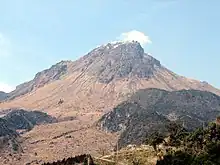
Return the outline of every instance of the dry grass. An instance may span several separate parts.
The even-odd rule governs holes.
[[[127,98],[127,95],[136,91],[139,89],[152,88],[156,88],[168,90],[192,89],[196,89],[210,91],[219,95],[220,95],[220,90],[213,87],[207,84],[203,84],[199,81],[185,78],[186,77],[179,76],[166,69],[158,70],[152,79],[126,78],[112,81],[108,84],[105,84],[97,82],[96,78],[88,75],[83,74],[82,76],[80,72],[75,72],[69,76],[65,77],[61,80],[56,81],[46,85],[32,92],[14,100],[9,102],[0,103],[0,109],[10,108],[14,107],[18,107],[34,109],[39,109],[46,112],[51,115],[58,117],[63,117],[67,116],[80,115],[83,113],[97,113],[97,115],[101,115],[105,109],[107,112],[110,108],[115,106]],[[60,99],[64,99],[64,103],[60,105],[57,104]]]
[[[141,146],[133,149],[129,149],[127,148],[123,149],[117,153],[113,153],[109,155],[106,155],[102,157],[98,158],[95,159],[98,164],[101,165],[116,165],[114,164],[123,165],[134,165],[134,163],[140,163],[137,165],[155,165],[157,160],[156,153],[152,147],[148,146]]]
[[[46,112],[50,115],[60,118],[69,117],[77,117],[77,121],[68,121],[55,124],[38,126],[23,136],[24,154],[18,156],[20,160],[8,161],[7,164],[20,164],[24,162],[29,162],[35,160],[39,160],[50,161],[64,158],[65,157],[83,153],[90,153],[96,155],[101,154],[103,149],[111,150],[113,142],[116,142],[117,136],[98,131],[90,126],[95,121],[106,112],[127,98],[128,94],[135,92],[139,89],[152,88],[158,88],[168,90],[174,90],[187,89],[191,88],[210,91],[220,95],[220,91],[212,86],[202,84],[198,81],[189,79],[176,75],[168,70],[164,69],[157,72],[155,76],[151,79],[127,78],[111,82],[108,84],[99,83],[93,76],[83,75],[79,72],[75,72],[61,80],[56,81],[9,102],[0,103],[0,109],[13,108],[18,108],[37,109]],[[59,105],[57,104],[60,99],[64,100],[63,104]],[[5,159],[3,154],[0,161]],[[7,153],[5,156],[8,157]]]
[[[27,133],[22,136],[23,141],[22,144],[24,152],[20,157],[20,161],[11,159],[7,162],[8,164],[19,165],[26,162],[39,161],[43,161],[47,162],[50,161],[54,161],[65,158],[65,157],[69,157],[80,154],[87,153],[91,154],[95,156],[100,156],[100,150],[105,149],[109,151],[112,149],[114,144],[117,140],[117,136],[112,134],[104,133],[106,132],[99,131],[92,127],[90,127],[90,123],[84,124],[86,125],[81,125],[80,121],[69,121],[65,122],[62,122],[54,124],[36,126],[34,129]],[[1,158],[0,161],[3,162],[4,158]]]

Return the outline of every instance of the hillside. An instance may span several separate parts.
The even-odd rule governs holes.
[[[0,119],[0,152],[1,156],[0,158],[0,162],[4,162],[4,164],[9,164],[12,160],[12,164],[16,164],[15,161],[18,165],[22,163],[20,161],[25,148],[26,148],[24,144],[25,138],[21,136],[26,132],[27,132],[34,128],[34,126],[39,125],[51,123],[55,123],[57,120],[54,118],[42,112],[36,111],[26,111],[22,109],[10,109],[4,111],[8,113],[6,114],[1,118]]]
[[[213,93],[195,90],[187,90],[175,91],[171,92],[163,90],[157,89],[145,89],[137,92],[128,99],[128,101],[124,102],[117,106],[110,112],[106,114],[99,120],[98,125],[101,129],[107,131],[112,132],[116,132],[121,131],[119,139],[119,148],[123,147],[129,144],[142,144],[146,137],[150,135],[155,131],[165,134],[167,132],[166,125],[174,121],[182,125],[186,130],[191,131],[195,130],[197,128],[204,126],[209,122],[215,120],[220,113],[220,97],[214,94]]]
[[[4,138],[6,137],[10,139],[11,137],[16,138],[19,134],[20,133],[16,131],[23,130],[29,131],[36,125],[37,125],[49,123],[53,123],[57,122],[56,118],[50,116],[42,112],[36,111],[26,111],[22,109],[9,109],[11,110],[6,110],[7,114],[2,116],[0,119],[0,138]]]
[[[210,123],[208,127],[204,128],[197,129],[196,131],[190,133],[186,131],[183,137],[179,138],[174,137],[176,141],[177,140],[182,141],[176,147],[175,149],[172,149],[168,151],[163,154],[164,155],[162,160],[158,160],[156,165],[176,165],[176,164],[180,165],[184,165],[188,164],[193,165],[199,165],[204,164],[216,165],[220,164],[220,130],[219,123]]]
[[[4,119],[0,118],[0,137],[7,136],[17,136],[17,134],[15,130],[11,128],[10,127],[8,121]]]
[[[110,43],[101,46],[94,49],[84,56],[74,62],[70,61],[62,61],[48,69],[38,73],[34,79],[18,86],[15,91],[9,93],[9,99],[0,104],[0,109],[15,108],[38,109],[43,109],[49,114],[57,116],[73,116],[79,113],[89,113],[98,116],[112,108],[121,102],[127,99],[128,96],[140,89],[151,88],[155,88],[164,89],[169,91],[185,89],[195,89],[212,92],[216,94],[220,95],[220,91],[209,84],[179,76],[166,68],[156,59],[144,52],[144,50],[139,43],[134,41],[132,42],[122,42]],[[62,105],[58,105],[60,98],[64,101]]]
[[[0,96],[3,95],[7,95],[7,97],[0,97],[0,100],[11,100],[15,98],[26,94],[36,89],[44,86],[44,85],[59,79],[64,75],[68,73],[68,67],[70,63],[69,61],[62,61],[52,66],[48,69],[42,71],[36,74],[33,80],[24,83],[17,86],[15,90],[7,94],[3,92],[0,92]]]
[[[94,123],[104,114],[109,112],[115,107],[128,99],[133,94],[141,89],[156,88],[171,91],[186,89],[195,89],[203,91],[210,91],[220,96],[220,91],[207,83],[194,80],[178,75],[166,68],[156,59],[145,52],[138,42],[116,42],[100,46],[94,49],[84,56],[75,61],[62,61],[54,65],[50,68],[36,74],[34,79],[18,86],[15,91],[8,94],[8,98],[0,103],[0,115],[8,113],[7,109],[24,109],[30,111],[36,109],[56,118],[61,122],[36,126],[30,131],[20,136],[25,140],[22,143],[24,150],[20,160],[12,163],[17,164],[34,161],[53,161],[78,154],[83,154],[85,150],[92,155],[98,155],[104,151],[111,151],[114,147],[117,141],[119,133],[108,133],[98,130],[94,127]],[[159,128],[168,118],[154,112],[148,115],[147,121],[152,121],[153,127]],[[144,116],[146,107],[144,107],[140,114]],[[134,118],[133,123],[138,123],[138,119]],[[128,136],[129,141],[134,140]],[[157,119],[161,125],[157,125]],[[133,104],[131,101],[131,109]],[[155,94],[155,101],[157,96]]]
[[[9,127],[10,127],[16,130],[21,129],[25,129],[29,130],[33,128],[36,125],[47,123],[53,123],[57,122],[56,118],[50,116],[45,113],[38,111],[28,111],[21,109],[16,109],[14,110],[13,110],[3,117],[7,122]]]
[[[202,164],[219,165],[220,161],[220,128],[218,122],[214,123],[210,123],[207,127],[196,129],[195,131],[189,132],[181,128],[181,126],[174,131],[170,134],[169,138],[165,137],[163,142],[159,142],[156,137],[150,137],[149,141],[147,141],[139,146],[134,145],[130,145],[116,152],[112,152],[108,154],[105,154],[100,157],[92,157],[89,155],[87,156],[90,160],[91,165],[116,165],[114,164],[133,165],[135,164],[140,165],[200,165]],[[74,162],[82,162],[86,159],[86,154],[73,157],[66,158],[61,160],[49,163],[44,163],[49,165],[51,164],[55,165],[62,164],[74,164]],[[151,141],[157,142],[156,145],[156,150],[151,144],[153,143],[146,144]],[[175,141],[177,143],[171,143]],[[87,160],[85,164],[87,164]],[[218,121],[219,119],[215,120]]]
[[[107,165],[121,164],[132,165],[136,164],[141,165],[220,165],[220,129],[219,122],[215,123],[210,123],[207,127],[196,129],[195,131],[189,132],[185,130],[180,127],[170,134],[169,138],[163,137],[165,141],[158,141],[159,137],[154,136],[149,139],[152,142],[156,142],[156,149],[154,148],[151,142],[149,147],[146,142],[139,146],[134,145],[130,145],[122,149],[117,152],[114,152],[108,155],[105,155],[100,158],[96,158],[97,164],[102,165]]]

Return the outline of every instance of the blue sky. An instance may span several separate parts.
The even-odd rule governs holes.
[[[220,38],[220,0],[214,0],[143,0],[83,0],[79,1],[69,0],[62,1],[58,0],[0,0],[0,90],[7,90],[25,81],[32,79],[36,73],[63,59],[75,60],[89,51],[98,45],[117,39],[122,34],[134,30],[140,31],[150,38],[152,43],[144,46],[145,50],[160,61],[165,66],[178,74],[208,82],[220,89],[220,58],[219,54]]]

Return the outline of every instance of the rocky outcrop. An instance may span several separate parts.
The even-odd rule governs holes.
[[[69,65],[73,62],[69,61],[62,61],[52,66],[48,69],[42,71],[36,74],[33,80],[24,83],[17,86],[15,90],[7,94],[7,97],[3,97],[2,99],[0,98],[2,100],[8,99],[11,100],[15,98],[30,92],[38,88],[42,87],[47,84],[54,81],[59,80],[63,75],[67,74],[69,70],[68,69]],[[0,96],[1,97],[1,93],[0,92]]]
[[[8,136],[11,137],[15,137],[19,134],[15,131],[18,130],[29,130],[33,128],[36,125],[47,123],[52,123],[57,122],[56,118],[50,116],[45,113],[37,111],[26,111],[22,109],[13,109],[9,110],[5,110],[6,112],[10,112],[4,116],[5,117],[0,118],[0,137]]]
[[[122,131],[119,140],[119,146],[122,147],[128,144],[141,144],[146,138],[146,137],[152,133],[156,130],[160,132],[166,132],[166,125],[171,122],[175,122],[180,124],[186,129],[190,131],[194,130],[197,128],[204,126],[209,122],[215,120],[220,113],[220,97],[214,94],[213,93],[195,90],[185,90],[170,92],[164,90],[154,89],[145,89],[137,92],[133,95],[126,101],[116,107],[110,112],[106,114],[99,120],[98,125],[101,129],[106,131],[115,132]]]
[[[121,78],[130,78],[136,76],[140,78],[147,78],[151,77],[156,69],[161,67],[160,62],[144,52],[144,50],[138,42],[125,42],[127,43],[119,42],[111,44],[111,43],[97,48],[93,50],[84,57],[79,60],[81,66],[77,69],[85,70],[88,74],[96,77],[99,82],[104,83],[108,83],[114,80],[117,80]]]
[[[56,118],[52,117],[53,116],[48,115],[45,113],[38,111],[28,111],[21,109],[14,109],[16,110],[11,110],[7,115],[2,118],[6,121],[7,121],[7,125],[11,128],[15,129],[16,130],[21,129],[25,129],[29,130],[33,128],[36,125],[47,123],[52,123],[57,122]]]
[[[22,109],[12,109],[8,110],[5,110],[5,112],[10,112],[4,116],[5,117],[0,118],[0,153],[10,153],[8,154],[14,153],[23,152],[23,150],[19,140],[17,139],[21,139],[20,133],[22,133],[18,130],[27,131],[31,130],[35,125],[37,125],[47,123],[51,123],[56,122],[56,119],[42,112],[36,111],[26,111]]]

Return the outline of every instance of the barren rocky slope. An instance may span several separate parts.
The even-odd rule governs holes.
[[[126,100],[129,95],[137,91],[138,89],[153,88],[165,89],[170,91],[184,89],[195,89],[207,91],[210,91],[219,95],[220,91],[208,84],[195,80],[185,78],[174,73],[162,66],[158,60],[145,53],[143,49],[138,42],[119,42],[115,43],[110,43],[96,48],[78,60],[73,62],[69,61],[63,61],[42,72],[38,73],[32,81],[23,84],[17,87],[16,90],[10,93],[10,99],[13,99],[0,104],[0,108],[2,109],[14,107],[42,109],[50,114],[57,116],[73,116],[79,113],[90,113],[94,115],[108,111],[108,110],[124,100]],[[62,105],[58,105],[60,98],[64,101]]]
[[[68,65],[72,62],[68,61],[62,61],[52,66],[51,67],[51,68],[44,70],[43,71],[36,74],[33,80],[24,83],[17,86],[15,90],[9,93],[0,92],[0,100],[11,100],[15,98],[23,95],[28,93],[49,83],[59,79],[64,75],[68,73]]]

